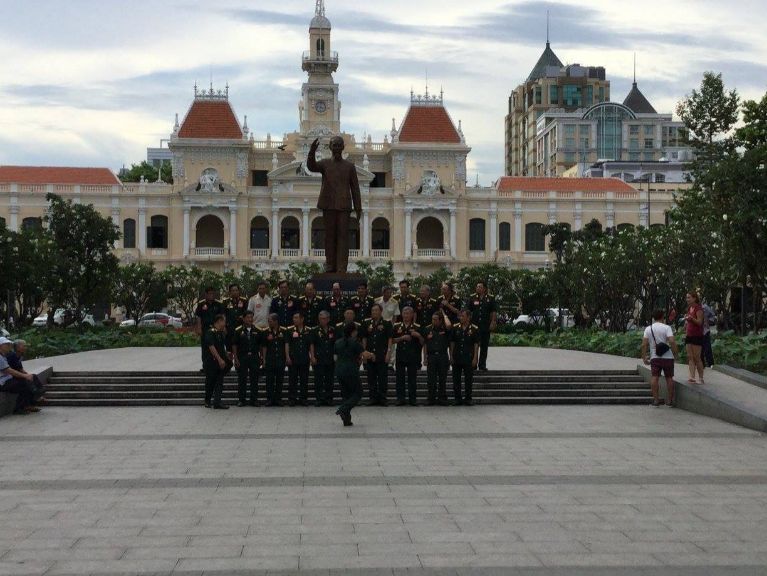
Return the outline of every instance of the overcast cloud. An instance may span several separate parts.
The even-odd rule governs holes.
[[[0,55],[0,164],[108,166],[113,169],[145,159],[145,150],[169,135],[176,112],[183,116],[191,102],[194,83],[230,86],[230,99],[241,121],[245,114],[257,138],[294,131],[298,122],[297,105],[305,76],[300,67],[300,53],[308,48],[307,28],[315,7],[313,0],[222,0],[216,1],[160,0],[0,0]],[[446,104],[456,123],[460,118],[472,152],[469,167],[471,181],[478,172],[483,185],[494,181],[503,171],[503,123],[509,92],[528,75],[545,45],[546,11],[551,10],[551,45],[563,62],[605,66],[612,83],[612,100],[622,101],[631,86],[633,53],[637,52],[639,85],[658,111],[672,112],[677,102],[698,85],[704,70],[722,71],[726,83],[747,98],[760,97],[767,89],[767,40],[763,32],[767,3],[761,0],[642,0],[592,0],[544,2],[525,0],[391,0],[362,3],[350,0],[326,0],[328,17],[333,25],[333,49],[338,51],[342,62],[335,80],[341,85],[342,127],[360,138],[367,132],[380,142],[391,127],[391,117],[400,122],[408,107],[411,87],[421,93],[427,72],[432,92],[444,87]]]

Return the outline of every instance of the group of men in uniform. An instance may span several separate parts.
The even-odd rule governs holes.
[[[453,397],[455,405],[472,405],[474,370],[487,370],[487,352],[491,332],[495,331],[497,314],[496,303],[485,282],[479,282],[474,293],[463,303],[449,282],[442,283],[440,298],[433,298],[429,286],[422,286],[417,297],[411,293],[409,280],[402,280],[397,295],[388,287],[377,300],[369,295],[367,283],[361,281],[354,296],[347,298],[337,283],[327,298],[318,295],[312,283],[306,283],[302,297],[291,296],[287,281],[279,282],[276,296],[270,297],[266,283],[259,284],[258,293],[248,300],[242,297],[238,284],[229,286],[228,298],[218,301],[213,288],[206,289],[204,299],[198,302],[195,312],[201,341],[203,368],[206,377],[205,407],[228,409],[221,399],[224,376],[234,368],[238,375],[238,406],[257,405],[260,374],[266,377],[266,406],[282,406],[285,372],[288,376],[288,406],[308,405],[308,383],[310,369],[314,372],[315,406],[333,406],[335,341],[342,337],[344,326],[353,322],[365,351],[370,352],[374,358],[364,363],[367,376],[369,405],[388,405],[388,371],[393,368],[396,374],[396,405],[416,405],[416,385],[418,372],[426,365],[428,386],[427,405],[447,405],[447,373],[452,366]]]

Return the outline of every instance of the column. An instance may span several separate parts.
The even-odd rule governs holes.
[[[450,225],[449,223],[450,231],[449,230],[450,237],[450,254],[452,258],[457,258],[457,225],[456,208],[451,206],[450,211]]]
[[[492,202],[490,213],[490,257],[494,259],[498,248],[498,234],[497,211],[497,204]]]
[[[190,208],[185,206],[183,214],[183,257],[185,258],[189,256],[190,252]]]
[[[280,231],[278,218],[279,210],[277,207],[272,207],[272,217],[270,235],[271,233],[272,247],[272,258],[275,259],[279,256],[280,236]]]
[[[143,255],[146,251],[147,246],[146,245],[147,236],[146,221],[146,207],[139,207],[138,214],[138,228],[137,230],[139,253]]]
[[[608,202],[605,214],[606,224],[605,228],[615,228],[615,215],[614,206],[612,202]]]
[[[11,231],[18,232],[19,228],[18,220],[18,216],[20,209],[18,202],[18,198],[16,194],[18,193],[18,184],[10,184],[10,190],[11,194],[10,197],[10,208],[9,206],[10,217],[9,228]]]
[[[412,258],[412,208],[405,208],[405,258]]]
[[[229,238],[229,252],[231,257],[236,257],[237,251],[237,206],[230,205],[229,209],[230,213]]]
[[[122,233],[122,227],[120,217],[121,213],[119,207],[114,207],[113,205],[111,216],[112,221],[118,228]],[[114,243],[114,249],[122,249],[123,245],[122,237],[117,239]]]
[[[302,210],[302,224],[301,239],[302,253],[303,257],[308,257],[311,241],[311,236],[309,224],[309,219],[310,209],[308,206],[304,206]]]
[[[574,224],[573,231],[577,231],[581,230],[582,226],[583,211],[581,202],[576,202],[575,206],[574,217]]]
[[[370,254],[370,226],[369,211],[367,206],[363,207],[362,238],[362,248],[363,252],[362,254],[363,258],[369,258]]]
[[[649,214],[648,205],[646,202],[640,204],[639,209],[640,207],[640,225],[644,227],[648,227],[648,216]]]
[[[515,205],[514,215],[515,223],[514,252],[524,252],[523,237],[523,223],[522,219],[523,213],[521,202],[516,202]]]

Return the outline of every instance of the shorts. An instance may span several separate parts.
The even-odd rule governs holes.
[[[685,344],[689,345],[702,346],[703,346],[704,342],[704,336],[686,336],[685,340]]]
[[[674,359],[658,358],[653,358],[651,361],[651,373],[653,377],[660,377],[662,372],[667,377],[674,377]]]

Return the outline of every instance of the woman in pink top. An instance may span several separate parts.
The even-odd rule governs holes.
[[[699,376],[699,383],[704,385],[704,365],[702,359],[702,349],[704,338],[704,313],[700,301],[699,295],[695,292],[691,292],[686,295],[688,309],[685,317],[686,329],[686,337],[685,341],[688,360],[689,376],[688,383],[693,384],[698,384],[695,379],[696,369]]]

